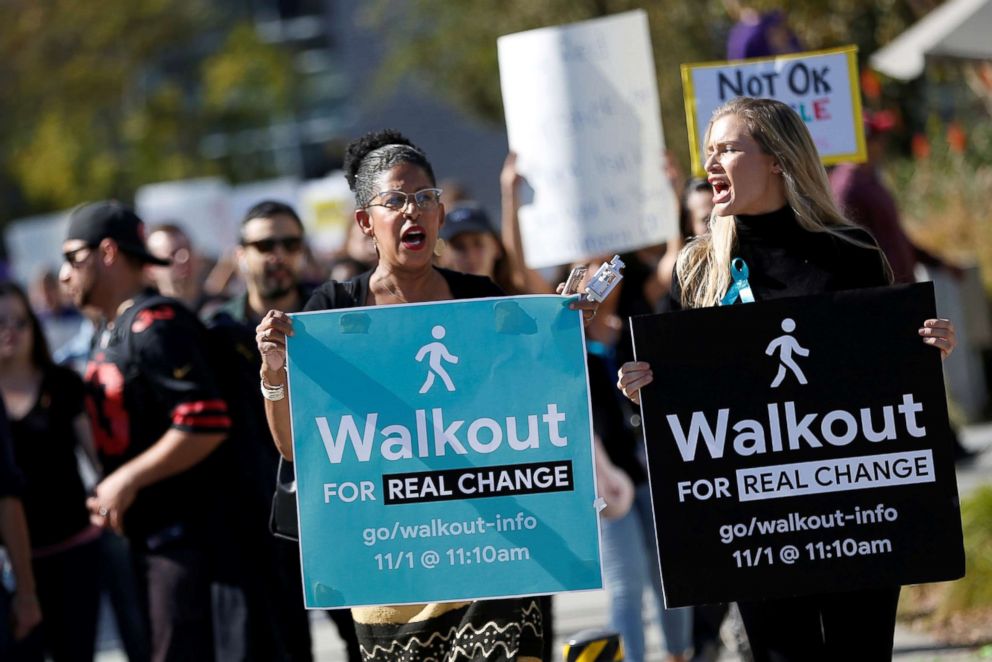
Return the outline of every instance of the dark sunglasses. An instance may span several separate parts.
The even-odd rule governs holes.
[[[90,256],[88,254],[80,259],[79,254],[83,251],[91,251],[96,247],[93,245],[85,245],[76,249],[69,251],[63,253],[64,261],[74,268],[77,267],[85,261]]]
[[[242,241],[242,246],[251,247],[262,253],[270,253],[274,251],[277,246],[281,246],[287,253],[295,253],[301,250],[303,243],[302,237],[274,237],[252,241]]]

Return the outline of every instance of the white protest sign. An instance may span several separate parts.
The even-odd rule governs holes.
[[[837,49],[727,62],[685,64],[681,66],[693,172],[702,175],[705,150],[704,139],[709,120],[717,108],[734,98],[744,96],[776,99],[793,107],[807,124],[824,164],[866,160],[866,152],[862,122],[862,111],[856,55],[857,47],[850,46]]]
[[[503,36],[497,39],[502,92],[510,148],[518,154],[518,169],[535,191],[533,201],[520,207],[520,219],[526,262],[532,269],[558,265],[601,254],[626,251],[665,241],[675,232],[678,202],[664,173],[664,146],[656,81],[646,14],[642,11],[633,11],[604,18]]]
[[[161,223],[173,223],[180,226],[189,235],[195,248],[202,254],[217,256],[225,254],[232,246],[238,236],[238,222],[230,212],[230,185],[220,178],[202,178],[149,184],[140,187],[135,194],[135,210],[145,223],[146,232]]]

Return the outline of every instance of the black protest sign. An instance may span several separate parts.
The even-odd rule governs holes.
[[[961,578],[964,564],[958,500],[939,351],[923,343],[917,332],[925,319],[935,317],[932,285],[922,284],[838,293],[633,318],[632,327],[637,359],[651,363],[655,380],[640,393],[665,596],[668,606],[771,598]]]

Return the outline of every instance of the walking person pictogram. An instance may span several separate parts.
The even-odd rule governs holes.
[[[781,328],[787,333],[774,339],[766,349],[766,354],[770,356],[778,352],[780,364],[777,374],[771,385],[772,389],[780,386],[787,373],[786,368],[790,369],[801,385],[808,384],[805,375],[793,359],[793,353],[805,357],[810,355],[809,350],[802,347],[791,334],[797,328],[794,319],[787,318],[782,321]]]
[[[436,375],[440,377],[448,391],[456,391],[455,387],[441,360],[455,364],[459,361],[458,357],[450,353],[446,346],[440,342],[432,342],[422,346],[418,351],[415,358],[419,363],[428,356],[429,371],[426,380],[418,392],[423,395],[432,387]],[[446,331],[443,326],[437,325],[432,328],[432,336],[438,341],[444,338]]]

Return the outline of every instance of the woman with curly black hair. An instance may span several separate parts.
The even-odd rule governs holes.
[[[346,176],[356,200],[355,219],[362,232],[373,240],[380,260],[375,268],[342,284],[331,281],[316,290],[305,307],[306,312],[358,306],[431,302],[502,295],[502,291],[486,277],[472,276],[433,266],[433,250],[445,217],[432,167],[423,152],[397,131],[372,132],[349,145],[345,161]],[[541,658],[543,628],[541,612],[536,598],[509,599],[354,608],[353,612],[364,661],[375,662],[398,659],[475,660],[516,660],[535,662]],[[257,327],[257,342],[264,361],[261,374],[263,388],[285,390],[286,335],[293,331],[289,317],[280,311],[270,311]],[[266,399],[266,414],[277,446],[284,457],[292,459],[289,404],[287,399]]]

